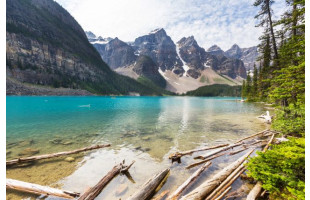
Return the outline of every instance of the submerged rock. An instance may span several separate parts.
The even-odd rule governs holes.
[[[27,148],[25,149],[17,155],[21,156],[31,156],[39,153],[41,151],[39,149]]]
[[[50,140],[48,141],[54,144],[60,144],[62,141],[62,139],[56,138],[57,139]]]
[[[70,141],[66,141],[68,142],[64,142],[61,144],[66,145],[70,145],[74,143]]]
[[[66,156],[65,161],[70,162],[72,162],[76,159],[72,157],[67,157]]]

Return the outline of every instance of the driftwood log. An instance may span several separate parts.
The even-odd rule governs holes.
[[[190,155],[196,152],[204,151],[208,150],[215,149],[227,146],[230,144],[222,144],[220,145],[209,147],[205,147],[200,149],[196,149],[182,152],[177,152],[169,156],[169,160],[170,158],[173,162],[176,161],[180,161],[180,159],[181,157],[186,155]]]
[[[171,200],[177,200],[184,190],[194,183],[198,178],[202,172],[204,172],[212,163],[210,162],[208,162],[196,171],[180,186],[166,199]]]
[[[226,151],[235,147],[242,145],[244,143],[235,143],[237,144],[232,144],[228,146],[222,148],[214,151],[207,154],[195,157],[195,159],[202,159],[204,160],[221,152]]]
[[[213,199],[219,195],[223,190],[224,188],[224,190],[233,183],[233,181],[239,177],[242,172],[243,174],[244,170],[244,165],[242,165],[246,162],[242,162],[244,163],[242,164],[236,169],[222,182],[221,183],[218,187],[213,190],[212,193],[207,196],[205,200],[209,200]]]
[[[108,144],[104,144],[102,145],[96,145],[79,149],[78,149],[71,151],[61,152],[49,154],[34,156],[30,157],[20,158],[8,161],[6,161],[6,166],[12,166],[18,164],[35,161],[38,160],[46,159],[63,156],[66,155],[74,154],[78,153],[92,150],[106,147],[110,147],[112,145]]]
[[[247,169],[243,168],[242,170],[237,173],[237,174],[233,176],[234,177],[230,179],[230,181],[219,190],[214,197],[214,198],[218,198],[224,191],[234,183],[234,180],[235,182],[237,178],[238,179],[242,173],[245,173],[243,172]]]
[[[241,139],[236,142],[235,141],[235,145],[237,143],[239,143],[243,141],[257,136],[262,135],[266,132],[270,130],[266,129],[262,131],[254,134],[252,135]]]
[[[233,171],[241,165],[244,161],[254,150],[251,150],[243,156],[222,170],[210,179],[206,181],[199,186],[191,192],[180,199],[185,200],[201,200],[205,199],[207,195],[211,193],[217,186],[221,184],[221,182],[225,180]]]
[[[128,200],[146,200],[151,198],[154,194],[156,190],[166,178],[170,171],[170,169],[168,168],[160,172],[155,175],[150,179],[135,193],[130,197],[129,196]]]
[[[49,196],[49,195],[63,198],[70,199],[74,199],[74,198],[79,196],[81,194],[74,192],[61,190],[49,187],[36,184],[30,183],[25,182],[12,179],[6,179],[6,188],[24,192],[30,193],[38,195],[42,195]]]
[[[247,196],[247,200],[254,200],[258,197],[261,192],[262,188],[262,184],[259,180]],[[268,149],[273,140],[276,133],[274,133],[270,139],[267,144],[264,148],[262,152],[266,152]]]
[[[197,162],[194,163],[187,166],[186,169],[190,169],[191,168],[207,162],[221,156],[226,155],[226,153],[224,152],[222,153],[220,153],[216,155],[210,157],[210,158]]]
[[[227,190],[223,191],[224,192],[219,195],[221,196],[219,196],[214,200],[219,200],[223,198],[230,190],[232,187],[231,186],[227,188],[225,189]]]
[[[128,166],[124,166],[123,164],[124,162],[113,167],[112,170],[107,173],[96,185],[87,191],[83,194],[81,196],[79,199],[80,200],[92,200],[96,198],[101,192],[106,185],[116,176],[120,173],[123,172],[127,171],[132,165],[134,162],[134,161]]]

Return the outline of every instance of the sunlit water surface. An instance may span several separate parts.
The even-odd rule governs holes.
[[[174,190],[192,174],[198,167],[186,171],[185,166],[194,162],[193,156],[186,156],[182,158],[182,163],[173,163],[167,158],[171,153],[224,143],[232,143],[243,137],[264,129],[266,125],[256,117],[264,111],[259,105],[241,102],[234,98],[168,97],[7,97],[7,160],[19,157],[28,149],[39,151],[37,155],[75,149],[92,145],[110,143],[111,147],[71,156],[76,160],[72,162],[66,162],[63,157],[37,162],[36,164],[7,170],[7,177],[34,183],[51,186],[82,193],[94,185],[115,165],[125,160],[127,164],[134,160],[136,161],[130,170],[134,183],[123,175],[116,177],[102,192],[97,199],[125,199],[135,192],[138,188],[154,174],[162,169],[170,167],[172,172],[161,190]],[[203,173],[197,184],[190,188],[187,192],[213,174],[241,156],[245,152],[232,156],[224,156],[214,160],[212,166]],[[7,190],[7,199],[19,199],[27,197],[36,198],[28,194],[15,192]],[[233,185],[237,188],[243,183],[239,180]],[[119,187],[123,189],[122,194],[118,194]],[[193,155],[206,153],[202,152]]]

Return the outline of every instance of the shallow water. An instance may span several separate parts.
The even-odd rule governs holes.
[[[171,163],[167,157],[173,152],[193,149],[198,147],[232,142],[266,128],[266,124],[256,117],[263,112],[263,108],[258,105],[241,102],[234,98],[168,97],[7,97],[7,161],[25,154],[25,149],[30,148],[40,154],[71,150],[96,144],[110,143],[112,147],[74,155],[75,161],[71,162],[64,161],[65,157],[43,161],[33,165],[7,170],[7,177],[34,183],[52,186],[78,192],[82,192],[94,185],[115,165],[125,160],[127,164],[133,160],[137,161],[130,170],[134,183],[124,176],[118,176],[104,189],[97,199],[125,199],[135,192],[143,183],[155,173],[170,166],[172,172],[162,190],[169,189],[173,190],[191,175],[198,167],[189,170],[183,169],[194,161],[191,156],[182,157],[182,163]],[[212,165],[199,180],[197,184],[205,180],[214,172],[222,168],[242,155],[243,153],[232,156],[224,156],[215,160]],[[21,199],[30,195],[8,191],[7,199]],[[123,194],[116,196],[116,190],[121,185],[128,188]],[[234,188],[239,187],[242,181],[236,181]]]

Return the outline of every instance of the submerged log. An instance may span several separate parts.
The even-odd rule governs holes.
[[[221,156],[226,155],[226,153],[224,152],[219,154],[218,154],[211,157],[207,159],[194,163],[187,166],[186,169],[189,169],[196,166],[207,162]]]
[[[6,166],[12,166],[18,164],[35,161],[38,160],[46,159],[51,158],[67,155],[74,154],[78,153],[92,150],[106,147],[110,147],[112,145],[108,144],[103,144],[105,145],[96,145],[79,149],[71,151],[61,152],[49,154],[42,155],[29,157],[14,159],[15,160],[6,161]]]
[[[127,171],[132,165],[134,162],[134,161],[128,166],[124,166],[122,163],[117,165],[112,168],[112,170],[107,173],[95,186],[85,192],[79,199],[80,200],[92,200],[96,198],[101,192],[106,185],[116,176],[121,172],[125,172],[125,170]]]
[[[259,135],[261,135],[270,130],[266,129],[262,131],[254,134],[250,136],[243,138],[236,142],[235,141],[235,145],[237,143],[239,143],[245,140],[255,137]]]
[[[257,197],[258,199],[258,197],[261,192],[262,188],[262,184],[259,180],[254,187],[250,192],[247,197],[247,200],[255,200]],[[268,149],[270,145],[273,141],[275,134],[275,132],[270,139],[267,144],[264,148],[262,152],[266,152]]]
[[[194,183],[198,178],[200,174],[206,170],[212,163],[210,162],[208,162],[200,168],[191,175],[188,179],[171,194],[167,199],[170,200],[177,200],[178,198],[184,190]]]
[[[227,146],[230,144],[223,144],[219,145],[210,147],[205,147],[200,149],[196,149],[182,152],[177,152],[169,156],[169,159],[176,160],[180,159],[181,157],[186,155],[190,155],[196,152],[209,150],[218,148]]]
[[[222,170],[210,179],[206,181],[199,186],[191,192],[180,199],[185,200],[203,200],[206,196],[212,192],[212,190],[218,186],[224,180],[237,168],[241,165],[244,161],[254,150],[251,150],[243,156]]]
[[[235,147],[238,146],[242,145],[244,143],[236,143],[238,144],[233,144],[226,147],[224,147],[213,152],[203,155],[195,157],[194,159],[202,159],[204,160],[221,152],[226,151]]]
[[[60,197],[68,199],[74,199],[74,198],[79,196],[80,194],[75,192],[67,191],[65,191],[49,187],[36,184],[30,183],[25,182],[12,179],[6,179],[6,188],[34,194],[39,195],[44,195],[48,196],[50,195],[58,197]]]
[[[128,200],[145,200],[149,199],[153,196],[155,191],[158,187],[163,181],[167,176],[171,170],[168,168],[164,170],[155,175],[144,184],[137,192],[127,199]]]

